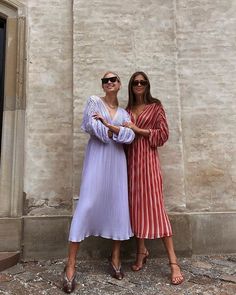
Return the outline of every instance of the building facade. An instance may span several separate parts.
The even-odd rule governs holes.
[[[125,107],[127,100],[127,85],[130,75],[137,70],[143,70],[150,76],[152,94],[161,100],[166,110],[170,131],[170,138],[167,144],[159,150],[161,159],[164,181],[165,203],[174,228],[176,249],[181,253],[231,253],[236,251],[236,135],[236,110],[235,95],[236,66],[235,49],[236,3],[232,0],[219,1],[201,0],[197,1],[175,0],[120,1],[113,3],[107,0],[86,1],[82,0],[0,0],[1,48],[2,137],[1,146],[0,204],[0,251],[20,251],[25,259],[52,257],[60,257],[66,254],[67,239],[74,201],[79,194],[79,189],[84,150],[88,138],[80,129],[83,109],[88,96],[94,94],[102,95],[100,79],[106,70],[115,70],[121,77],[120,104]],[[84,253],[100,240],[89,239],[85,242]]]

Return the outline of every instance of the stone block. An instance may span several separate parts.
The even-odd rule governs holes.
[[[201,213],[191,214],[192,242],[192,249],[194,254],[205,254],[228,253],[236,253],[236,213],[232,212],[218,212],[216,213]]]
[[[40,259],[51,259],[55,258],[64,257],[67,255],[68,235],[71,217],[69,216],[56,216],[48,217],[24,217],[24,227],[23,238],[24,242],[23,255],[23,260]]]
[[[22,224],[22,219],[20,218],[9,218],[5,217],[7,218],[0,218],[0,252],[9,252],[20,251],[21,245]]]
[[[223,213],[216,212],[214,213],[175,213],[171,212],[169,215],[173,230],[173,239],[176,252],[178,256],[190,256],[193,254],[236,253],[236,229],[235,224],[236,214],[231,212]],[[71,218],[70,216],[55,216],[51,217],[28,217],[24,218],[24,237],[23,235],[24,244],[23,259],[27,260],[36,259],[51,259],[67,256],[69,230]],[[98,237],[89,237],[82,242],[78,256],[81,258],[91,259],[109,257],[112,246],[112,241]],[[160,238],[155,240],[147,240],[146,244],[153,258],[167,255]],[[122,256],[128,258],[134,257],[136,252],[136,246],[135,239],[131,238],[130,240],[122,242]]]

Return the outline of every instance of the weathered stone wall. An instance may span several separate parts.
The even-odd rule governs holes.
[[[25,183],[24,190],[26,194],[25,213],[31,215],[70,213],[71,197],[79,193],[80,179],[84,150],[88,138],[80,130],[83,107],[88,96],[92,94],[103,95],[99,79],[105,71],[111,69],[117,71],[121,76],[123,87],[120,93],[121,106],[125,106],[127,101],[127,83],[130,76],[135,70],[143,70],[147,72],[151,81],[153,95],[161,99],[166,109],[170,130],[170,140],[160,151],[164,177],[165,201],[169,211],[207,211],[232,210],[235,206],[235,146],[235,114],[234,89],[236,63],[234,55],[235,21],[234,14],[236,7],[235,1],[199,1],[169,0],[130,1],[125,6],[123,1],[110,4],[109,0],[99,1],[74,1],[73,12],[73,37],[72,33],[72,1],[39,1],[29,0],[28,5],[28,21],[27,50],[28,54],[25,162]],[[72,101],[72,37],[74,38],[73,47],[73,93],[74,101]],[[74,115],[72,109],[74,103]]]
[[[25,214],[34,215],[46,215],[71,213],[72,183],[72,64],[72,1],[64,0],[56,1],[38,0],[29,0],[27,10],[28,10],[27,25],[27,57],[28,61],[27,76],[27,96],[26,119],[25,152],[25,176],[24,180],[25,202],[24,206]]]
[[[170,211],[225,211],[235,209],[235,176],[236,170],[235,159],[235,97],[236,91],[234,86],[236,77],[235,40],[235,21],[236,4],[234,0],[220,1],[153,0],[143,1],[128,1],[126,6],[123,1],[110,4],[109,0],[101,1],[78,1],[74,0],[74,102],[75,106],[74,135],[74,149],[75,153],[74,164],[74,192],[79,191],[79,179],[83,155],[83,149],[86,139],[80,132],[81,112],[86,98],[91,94],[101,94],[99,80],[104,71],[112,68],[120,74],[123,82],[123,88],[120,94],[121,104],[125,106],[127,99],[127,81],[133,71],[144,70],[150,76],[153,95],[161,99],[166,109],[170,128],[170,140],[160,151],[164,177],[165,199],[167,207]]]
[[[176,19],[173,1],[127,1],[127,3],[120,1],[111,4],[109,0],[101,1],[74,1],[74,6],[74,97],[75,109],[74,132],[75,136],[74,149],[77,154],[74,163],[75,191],[79,191],[79,179],[82,155],[85,142],[80,130],[81,116],[81,111],[88,96],[92,94],[101,94],[100,79],[104,72],[110,69],[118,72],[121,77],[123,88],[119,95],[121,103],[124,107],[127,102],[127,87],[128,79],[135,70],[145,70],[150,77],[153,95],[161,99],[166,109],[170,128],[170,139],[164,148],[160,149],[162,157],[165,185],[166,202],[171,210],[181,210],[185,209],[182,141],[181,134],[180,100],[177,71],[176,26]]]
[[[236,79],[236,60],[235,55],[236,21],[235,17],[236,9],[236,2],[232,0],[220,1],[212,1],[208,0],[194,1],[178,0],[177,5],[177,36],[178,58],[178,73],[181,101],[182,123],[184,150],[185,177],[187,208],[191,211],[224,211],[236,209],[236,159],[235,155],[236,151],[236,105],[235,101],[236,93],[235,83]]]
[[[130,75],[137,70],[144,70],[150,77],[153,95],[161,99],[166,110],[170,129],[170,138],[167,144],[159,149],[164,177],[165,202],[168,209],[175,234],[176,249],[181,253],[189,253],[232,252],[235,244],[235,227],[230,226],[235,218],[235,189],[236,175],[235,140],[236,113],[235,94],[236,66],[235,49],[236,2],[232,0],[219,1],[199,0],[146,0],[111,2],[107,0],[86,1],[82,0],[21,0],[10,0],[12,4],[20,2],[26,5],[22,15],[26,20],[26,71],[25,75],[26,95],[26,109],[24,153],[24,213],[16,217],[3,215],[0,221],[0,235],[5,242],[0,251],[20,250],[24,243],[23,257],[27,259],[65,255],[72,208],[72,199],[79,191],[84,151],[88,136],[82,133],[80,129],[83,109],[88,96],[92,94],[103,95],[99,79],[107,69],[117,71],[121,77],[123,87],[119,94],[121,106],[125,106],[127,102],[127,85]],[[86,251],[90,252],[91,247],[103,250],[104,243],[97,238],[84,243]],[[152,244],[156,252],[159,248]],[[12,241],[12,234],[17,238]]]

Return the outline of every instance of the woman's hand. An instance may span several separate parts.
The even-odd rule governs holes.
[[[138,127],[132,122],[124,122],[122,126],[132,129],[134,132],[136,134],[140,136],[149,137],[150,133],[150,130],[148,129],[142,129]]]
[[[108,130],[108,137],[111,138],[113,137],[113,132],[110,130]]]
[[[118,135],[119,133],[120,128],[117,126],[110,124],[105,120],[103,116],[98,113],[94,113],[93,118],[96,120],[100,120],[104,126],[106,126],[109,130],[108,134],[109,138],[112,138],[113,134],[114,133]]]
[[[108,125],[108,123],[104,118],[103,116],[98,113],[95,113],[93,116],[94,119],[96,120],[100,120],[102,123],[103,124],[106,126]]]
[[[121,126],[126,127],[131,129],[135,132],[137,132],[139,129],[134,123],[130,121],[131,122],[127,122],[123,123],[123,125]]]

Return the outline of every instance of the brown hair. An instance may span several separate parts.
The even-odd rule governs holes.
[[[152,96],[150,90],[150,82],[147,75],[144,72],[140,71],[136,71],[131,77],[129,81],[128,88],[128,103],[127,107],[130,108],[131,108],[136,104],[136,100],[135,95],[133,91],[133,86],[132,84],[137,75],[142,75],[147,82],[148,83],[146,87],[145,86],[144,98],[144,102],[145,104],[149,104],[154,103],[161,104],[160,100],[153,97]]]

